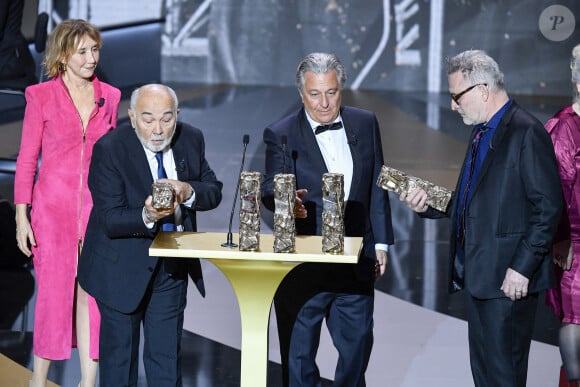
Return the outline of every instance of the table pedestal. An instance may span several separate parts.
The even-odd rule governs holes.
[[[242,387],[261,386],[266,386],[267,382],[268,347],[268,330],[271,307],[274,295],[279,285],[288,272],[300,263],[298,262],[262,261],[218,259],[212,259],[211,262],[219,268],[229,281],[236,295],[240,309],[242,338],[241,343],[241,373],[240,378]]]
[[[245,251],[221,246],[226,234],[220,233],[163,232],[157,235],[149,250],[150,256],[193,258],[205,258],[215,264],[230,282],[238,300],[240,310],[242,339],[241,346],[241,387],[265,387],[267,381],[269,317],[273,298],[280,283],[287,273],[302,262],[333,263],[356,263],[362,244],[362,237],[345,237],[344,254],[326,254],[321,252],[322,244],[322,236],[296,236],[296,253],[273,253],[273,235],[260,234],[260,251]],[[234,234],[234,241],[239,237]]]

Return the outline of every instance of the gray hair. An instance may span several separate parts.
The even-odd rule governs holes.
[[[571,79],[574,85],[574,101],[580,103],[580,94],[575,84],[580,83],[580,43],[573,48],[572,53],[572,57],[570,66],[571,72]]]
[[[174,107],[176,111],[178,107],[178,98],[175,92],[171,87],[161,84],[148,84],[137,88],[132,92],[130,100],[130,110],[134,112],[135,112],[136,104],[140,96],[141,90],[143,87],[155,85],[166,89],[167,93],[170,95],[174,102]]]
[[[450,75],[457,72],[461,72],[464,80],[471,84],[486,84],[492,90],[497,91],[505,89],[504,82],[504,75],[495,60],[488,55],[485,51],[479,50],[467,50],[453,57],[447,59],[447,74]]]
[[[296,85],[301,95],[303,91],[305,83],[305,73],[309,71],[318,74],[325,74],[331,71],[336,71],[339,84],[341,89],[342,89],[346,81],[346,73],[344,67],[338,58],[338,57],[333,54],[325,53],[317,53],[309,53],[298,65],[296,75]]]

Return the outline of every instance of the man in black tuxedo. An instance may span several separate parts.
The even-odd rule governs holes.
[[[132,93],[129,114],[131,125],[116,129],[101,138],[94,146],[88,181],[94,204],[90,217],[78,270],[78,279],[82,287],[97,300],[101,318],[100,341],[100,381],[103,386],[137,386],[140,327],[142,323],[145,341],[143,358],[149,386],[181,386],[180,346],[187,287],[188,272],[203,296],[204,290],[199,260],[150,257],[148,250],[155,235],[163,229],[196,231],[195,212],[215,209],[220,202],[222,185],[206,161],[204,139],[201,130],[177,121],[178,102],[174,91],[165,85],[151,84],[140,87]],[[152,206],[152,183],[158,179],[173,186],[175,201],[170,209],[157,209]]]
[[[376,182],[383,163],[382,147],[379,126],[373,112],[341,105],[341,94],[346,78],[344,67],[335,55],[323,53],[311,53],[298,64],[296,80],[303,107],[267,127],[263,134],[266,150],[266,172],[262,188],[264,205],[270,210],[274,210],[273,179],[275,174],[284,172],[295,174],[297,183],[296,210],[296,230],[298,235],[321,235],[322,197],[321,177],[325,172],[344,173],[345,193],[344,235],[364,237],[358,264],[304,263],[292,270],[282,282],[275,296],[275,303],[285,386],[320,386],[320,376],[315,361],[322,321],[325,320],[339,357],[333,385],[354,387],[366,385],[364,375],[370,356],[373,340],[374,283],[377,276],[384,273],[387,262],[387,248],[394,241],[388,193],[377,186]],[[334,123],[331,130],[320,131],[316,126]],[[282,148],[282,138],[287,138],[287,146]]]
[[[483,51],[470,49],[448,60],[448,74],[451,108],[461,115],[465,124],[474,127],[461,174],[446,213],[440,212],[426,205],[426,193],[422,190],[402,193],[400,199],[423,217],[440,218],[447,216],[451,218],[450,263],[450,292],[465,289],[471,366],[476,387],[506,386],[521,387],[526,385],[528,358],[539,292],[553,286],[552,263],[550,253],[552,238],[559,220],[563,203],[557,165],[551,139],[541,123],[509,97],[504,86],[503,75],[496,62]]]

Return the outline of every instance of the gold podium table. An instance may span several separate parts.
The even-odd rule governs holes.
[[[226,237],[226,233],[202,232],[167,232],[158,234],[149,250],[150,256],[192,258],[204,258],[209,260],[222,271],[230,283],[236,295],[240,309],[242,338],[241,343],[241,387],[266,387],[267,379],[268,345],[268,331],[270,310],[274,295],[280,283],[287,273],[300,263],[307,262],[330,263],[356,263],[362,244],[362,237],[345,237],[343,254],[322,254],[322,236],[296,236],[296,253],[273,253],[273,234],[260,234],[260,251],[249,252],[221,246]],[[239,237],[235,233],[232,240],[237,241]]]

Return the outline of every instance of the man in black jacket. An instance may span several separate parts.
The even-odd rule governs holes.
[[[334,386],[365,386],[365,373],[371,353],[373,337],[374,284],[376,278],[385,272],[388,259],[387,249],[394,241],[388,193],[375,184],[384,161],[379,124],[373,112],[342,104],[342,91],[347,78],[344,66],[333,53],[310,53],[299,63],[296,73],[296,82],[303,106],[265,128],[263,136],[266,147],[266,171],[262,189],[264,205],[271,210],[275,210],[273,178],[288,166],[286,173],[295,173],[297,184],[296,229],[297,235],[321,235],[322,227],[323,198],[321,180],[323,174],[327,172],[343,173],[344,177],[345,210],[344,217],[345,236],[363,236],[363,244],[357,265],[332,263],[303,263],[291,271],[283,280],[275,296],[275,304],[283,372],[284,386],[320,386],[321,380],[316,360],[322,323],[324,319],[339,357],[334,378]],[[287,138],[287,147],[282,146],[282,138]]]
[[[452,221],[450,248],[450,292],[466,289],[466,306],[468,323],[471,369],[476,387],[506,386],[526,386],[528,358],[539,292],[552,286],[551,241],[560,217],[562,206],[562,195],[555,156],[551,140],[541,123],[509,97],[504,87],[503,76],[496,62],[483,51],[468,50],[448,60],[448,74],[451,108],[462,116],[464,123],[474,127],[466,157],[459,180],[446,213],[440,212],[426,205],[426,193],[422,190],[402,193],[400,199],[422,216],[432,218],[450,217]]]
[[[34,60],[29,50],[27,41],[21,31],[24,4],[24,0],[0,0],[0,88],[3,84],[24,87],[37,82]]]
[[[191,276],[199,291],[204,294],[200,263],[197,259],[160,258],[149,255],[149,248],[154,237],[168,226],[176,231],[196,231],[196,211],[210,210],[217,207],[221,200],[222,183],[216,178],[205,157],[205,141],[200,130],[177,120],[178,108],[175,91],[163,85],[154,84],[143,86],[133,92],[129,112],[132,127],[121,127],[106,134],[95,144],[90,167],[88,181],[94,204],[89,220],[78,270],[78,279],[81,286],[96,299],[101,315],[100,348],[100,383],[104,386],[137,386],[140,327],[143,326],[144,343],[143,360],[149,386],[181,386],[180,348],[187,287],[187,272]],[[157,178],[173,187],[175,200],[171,208],[155,208],[152,203],[151,186]]]

